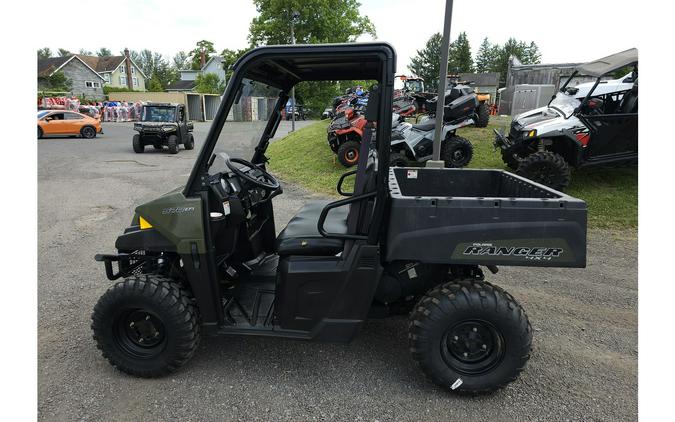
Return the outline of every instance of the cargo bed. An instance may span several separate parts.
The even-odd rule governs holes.
[[[585,202],[524,178],[502,170],[411,168],[391,168],[389,174],[390,199],[391,203],[387,236],[386,261],[409,260],[431,263],[557,267],[586,267],[586,233],[587,211]]]

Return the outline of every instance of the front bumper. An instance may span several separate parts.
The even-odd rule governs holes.
[[[495,150],[500,149],[505,150],[513,146],[513,142],[510,140],[508,136],[505,136],[497,131],[496,129],[493,129],[494,134],[495,132],[495,137],[493,143],[493,145]]]

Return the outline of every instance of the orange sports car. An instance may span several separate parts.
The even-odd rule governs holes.
[[[37,118],[38,130],[38,139],[46,135],[80,135],[84,138],[94,138],[96,134],[102,132],[100,120],[85,115],[74,111],[58,110],[43,110],[38,112]]]

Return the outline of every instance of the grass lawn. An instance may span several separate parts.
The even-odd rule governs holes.
[[[269,168],[286,181],[298,184],[311,191],[336,196],[335,186],[340,176],[347,171],[336,159],[326,142],[326,131],[329,121],[324,120],[301,129],[270,145],[267,155],[270,159]],[[571,195],[586,201],[589,209],[589,227],[614,229],[637,228],[638,199],[638,171],[636,167],[601,168],[573,171],[572,183],[567,192]],[[509,120],[492,116],[490,125],[486,128],[467,127],[459,130],[459,135],[468,139],[474,144],[474,155],[469,167],[474,168],[506,168],[498,152],[493,151],[492,141],[494,136],[491,128],[507,127]]]

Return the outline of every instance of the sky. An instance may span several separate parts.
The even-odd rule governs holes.
[[[113,3],[100,3],[92,10],[90,1],[70,0],[69,4],[82,4],[66,8],[49,8],[49,22],[72,22],[73,30],[50,30],[36,48],[47,46],[55,52],[60,46],[76,53],[82,48],[93,51],[105,46],[117,54],[126,47],[133,50],[150,49],[171,57],[179,50],[190,51],[198,40],[206,39],[214,42],[217,51],[227,48],[236,49],[246,47],[249,23],[257,13],[251,0],[206,1],[194,0],[180,2],[148,0],[118,0]],[[569,0],[565,2],[527,1],[516,0],[502,1],[481,1],[455,0],[453,9],[450,39],[455,39],[460,32],[466,31],[474,54],[485,36],[492,42],[503,43],[510,37],[529,42],[534,41],[539,45],[543,63],[584,62],[637,46],[632,31],[616,30],[609,37],[604,31],[625,20],[632,3],[621,1],[589,1]],[[377,39],[391,43],[397,49],[397,73],[409,73],[407,66],[409,61],[433,33],[442,32],[445,0],[362,0],[361,12],[371,18],[377,32]],[[92,22],[92,13],[96,13],[99,31],[82,30],[81,22]],[[603,25],[588,25],[589,18],[602,16]],[[372,37],[361,37],[361,41],[371,41]]]

